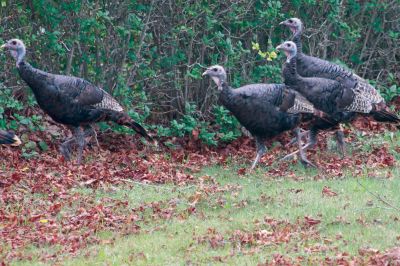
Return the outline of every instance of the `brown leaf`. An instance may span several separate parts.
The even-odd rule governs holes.
[[[377,249],[373,249],[369,247],[361,247],[360,249],[359,247],[358,253],[362,256],[369,256],[377,254],[379,251]]]
[[[189,202],[191,206],[195,206],[202,198],[202,192],[198,191],[196,191],[195,194],[189,197]]]
[[[292,188],[294,189],[289,189],[289,191],[294,193],[297,194],[304,191],[303,189],[296,189]]]
[[[192,133],[193,139],[197,141],[199,136],[199,130],[195,129],[191,131],[193,132]]]
[[[393,265],[399,265],[400,261],[400,247],[395,247],[383,254],[384,258],[393,263]]]
[[[244,175],[246,172],[246,168],[239,168],[237,172],[238,175]]]
[[[316,225],[322,222],[320,221],[322,220],[316,219],[315,219],[309,216],[305,216],[304,218],[307,225],[312,226]]]
[[[331,197],[337,196],[338,194],[330,189],[328,186],[324,186],[322,191],[322,195],[324,196]]]

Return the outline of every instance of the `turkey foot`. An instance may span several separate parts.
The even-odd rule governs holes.
[[[298,139],[297,136],[293,138],[292,138],[290,142],[289,143],[284,146],[287,147],[288,147],[296,143],[297,143]],[[301,138],[306,137],[308,137],[309,131],[310,130],[303,130],[300,134]]]
[[[86,143],[84,134],[81,127],[80,126],[73,128],[73,133],[76,143],[78,146],[77,165],[81,164],[82,159],[83,149]]]
[[[317,143],[317,137],[318,130],[310,130],[309,132],[309,136],[310,138],[308,143],[301,147],[301,144],[299,146],[299,150],[297,150],[287,155],[278,161],[283,161],[293,159],[296,154],[300,152],[300,150],[306,151],[310,148],[314,147]],[[295,132],[297,141],[301,143],[301,138],[299,137],[302,135],[297,136],[296,130]]]
[[[76,140],[76,136],[74,135],[66,139],[66,141],[61,144],[59,149],[61,153],[67,161],[70,161],[71,159],[71,155],[72,145],[74,142],[77,143]],[[97,138],[97,134],[92,126],[90,125],[88,128],[87,126],[84,132],[83,131],[84,138],[85,140],[85,138],[94,136],[98,147],[100,147]],[[88,144],[89,143],[84,140],[85,141],[84,145]],[[75,129],[70,129],[74,132]]]

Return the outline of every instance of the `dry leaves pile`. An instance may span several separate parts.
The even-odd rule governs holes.
[[[107,230],[119,231],[123,234],[136,233],[140,231],[139,222],[143,222],[144,213],[152,213],[150,219],[169,219],[176,216],[174,202],[156,202],[136,208],[129,206],[128,202],[107,198],[96,199],[95,194],[83,195],[73,189],[85,188],[111,190],[120,184],[133,185],[137,182],[150,183],[172,183],[179,186],[194,182],[195,178],[192,174],[205,165],[209,164],[211,158],[199,152],[186,153],[184,149],[169,151],[170,157],[147,149],[138,140],[132,141],[129,136],[115,135],[104,135],[99,139],[102,144],[101,149],[87,150],[84,155],[96,157],[79,166],[65,161],[59,154],[56,145],[51,145],[49,151],[41,153],[39,158],[27,160],[21,156],[22,151],[16,148],[2,147],[0,151],[2,155],[1,163],[3,167],[0,171],[0,236],[2,240],[0,246],[0,260],[9,261],[14,258],[23,259],[29,259],[21,251],[23,247],[33,244],[38,247],[43,247],[49,245],[55,245],[60,247],[58,252],[49,256],[53,257],[67,252],[74,253],[89,244],[102,242],[95,237],[96,232]],[[43,259],[52,259],[44,255]],[[46,135],[39,138],[45,139]]]

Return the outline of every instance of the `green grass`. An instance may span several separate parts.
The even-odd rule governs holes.
[[[129,205],[128,210],[154,202],[161,202],[163,208],[169,207],[170,202],[175,202],[172,219],[155,218],[150,211],[144,213],[144,219],[138,223],[141,228],[139,233],[124,236],[119,232],[98,232],[96,236],[105,242],[80,251],[76,257],[72,258],[67,254],[58,254],[58,261],[65,265],[193,265],[213,264],[254,265],[270,260],[276,252],[294,258],[301,256],[307,265],[344,252],[357,257],[361,248],[383,250],[400,245],[400,191],[399,167],[379,169],[370,169],[364,165],[362,177],[357,176],[349,170],[344,170],[344,175],[339,178],[322,174],[314,169],[304,169],[300,164],[295,164],[290,168],[296,172],[296,178],[286,177],[273,178],[265,173],[268,168],[260,167],[250,174],[238,175],[238,169],[249,166],[232,163],[228,167],[216,166],[207,167],[197,174],[199,181],[187,186],[163,185],[150,185],[138,183],[116,186],[106,185],[96,190],[80,187],[73,188],[73,192],[85,196],[91,196],[100,201],[106,198],[128,201]],[[266,216],[291,226],[290,239],[286,242],[245,244],[233,239],[236,230],[252,234],[264,230],[272,232],[277,229],[263,222]],[[363,146],[353,145],[348,148],[369,153],[378,144],[386,143],[392,147],[398,145],[397,135],[384,134],[377,137],[363,139]],[[45,254],[55,254],[60,248],[56,246],[38,248],[33,246],[24,249],[24,253],[32,257],[32,261],[14,261],[12,265],[40,265],[39,256]],[[322,221],[313,227],[305,227],[305,215]],[[216,234],[223,236],[220,246],[212,247],[209,240]],[[339,194],[333,197],[323,196],[322,191],[325,186]],[[188,211],[193,205],[197,209],[193,214]],[[390,150],[398,160],[398,153],[391,149]],[[196,201],[196,193],[201,195]]]
[[[93,246],[81,254],[89,252],[89,256],[82,255],[69,261],[64,261],[65,265],[125,265],[134,263],[136,265],[181,265],[187,263],[201,264],[216,263],[214,257],[225,257],[223,262],[233,264],[256,264],[264,261],[275,253],[287,254],[292,257],[303,256],[309,259],[316,258],[323,258],[329,255],[335,255],[334,251],[324,251],[307,254],[306,249],[316,244],[324,244],[324,239],[341,251],[357,256],[359,248],[366,247],[382,250],[400,243],[396,238],[400,235],[399,212],[377,199],[370,192],[377,193],[395,206],[400,200],[398,190],[400,183],[398,178],[389,179],[355,178],[349,175],[339,180],[332,179],[316,181],[309,179],[300,182],[283,179],[276,180],[266,179],[260,169],[254,175],[238,176],[234,168],[209,167],[198,176],[207,175],[214,177],[221,187],[225,185],[240,185],[241,189],[212,194],[196,203],[197,213],[183,220],[176,218],[169,220],[154,220],[143,226],[145,232],[124,237],[117,235],[113,232],[99,233],[100,238],[107,239],[117,237],[113,244],[108,244]],[[298,235],[287,243],[263,246],[255,246],[260,249],[252,255],[244,254],[252,247],[244,247],[240,250],[231,243],[229,239],[233,232],[238,229],[245,231],[255,230],[255,220],[262,221],[266,216],[295,223],[297,219],[303,220],[305,215],[322,220],[316,227],[319,237],[304,240]],[[177,188],[170,186],[135,185],[131,191],[122,187],[114,188],[114,193],[97,191],[97,198],[108,197],[128,200],[132,205],[158,200],[181,199],[179,211],[184,212],[191,194],[199,187]],[[224,236],[225,246],[213,249],[208,242],[199,243],[198,238],[207,235],[208,228],[213,228]],[[335,197],[323,197],[321,192],[324,186],[328,186],[339,194]],[[92,192],[86,189],[76,190],[83,194]],[[399,171],[392,168],[393,176],[398,176]],[[15,265],[27,265],[32,263],[15,262]],[[44,250],[33,249],[32,252],[40,252]],[[343,235],[342,239],[336,239],[338,235]],[[240,206],[242,202],[246,202],[246,206]]]

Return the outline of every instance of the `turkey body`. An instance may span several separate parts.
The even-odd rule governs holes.
[[[300,93],[318,109],[328,114],[330,118],[337,122],[343,122],[343,119],[349,119],[355,114],[351,112],[344,112],[342,108],[339,108],[343,105],[350,104],[353,98],[352,95],[348,96],[346,94],[343,90],[341,84],[333,80],[320,78],[307,78],[299,77],[293,80],[288,76],[289,67],[284,67],[283,74],[285,78],[285,84]]]
[[[303,26],[302,21],[296,18],[292,18],[280,23],[289,26],[292,30],[293,34],[292,39],[297,48],[297,57],[296,61],[298,74],[303,77],[319,77],[334,80],[340,83],[343,87],[347,89],[348,96],[351,96],[353,100],[351,104],[346,106],[346,110],[342,111],[355,112],[369,116],[379,122],[400,123],[400,118],[387,107],[383,98],[376,89],[365,80],[351,71],[337,64],[315,57],[307,55],[302,52],[302,40]],[[356,113],[351,115],[355,117]]]
[[[257,156],[252,165],[251,170],[255,167],[261,157],[266,151],[264,141],[279,135],[289,130],[293,130],[299,145],[300,161],[306,166],[316,166],[308,160],[301,146],[301,139],[299,125],[302,120],[303,116],[308,119],[312,118],[317,111],[304,97],[289,89],[284,84],[253,84],[234,89],[223,83],[219,98],[219,102],[227,108],[238,120],[256,139]]]
[[[346,87],[354,88],[357,82],[357,81],[353,74],[349,71],[338,65],[322,59],[303,54],[301,51],[297,56],[297,69],[300,76],[307,77],[318,77],[335,80],[339,82],[343,82]]]
[[[114,100],[112,100],[111,96],[103,90],[80,78],[51,74],[34,68],[29,64],[25,62],[21,62],[18,67],[18,71],[21,77],[28,85],[32,90],[40,107],[56,122],[75,127],[86,124],[90,124],[96,122],[101,121],[107,118],[106,112],[111,111],[120,112],[123,108]],[[107,101],[107,98],[110,98],[108,105],[104,103],[104,108],[100,105],[103,101]]]
[[[96,133],[92,127],[91,124],[101,121],[112,121],[120,125],[126,126],[131,128],[156,145],[156,143],[141,125],[136,122],[126,113],[118,102],[105,91],[97,87],[85,80],[77,77],[73,77],[48,73],[33,67],[25,61],[26,48],[23,42],[18,39],[12,39],[0,46],[0,48],[9,50],[11,56],[15,59],[17,68],[20,76],[32,90],[40,108],[50,116],[54,121],[68,126],[72,132],[73,136],[67,139],[60,147],[61,152],[68,161],[70,158],[71,144],[76,143],[78,146],[78,157],[77,159],[78,165],[81,161],[83,149],[86,144],[85,137],[92,136],[96,137]]]
[[[32,90],[41,109],[45,111],[54,121],[68,126],[73,132],[73,137],[66,140],[60,147],[61,152],[68,161],[70,157],[71,144],[75,141],[78,145],[78,163],[81,163],[82,151],[86,143],[84,139],[87,135],[85,134],[93,135],[97,134],[90,125],[100,121],[112,121],[122,125],[130,127],[140,134],[148,140],[153,141],[144,128],[129,117],[123,110],[120,104],[106,92],[87,81],[80,78],[53,74],[34,68],[29,64],[23,60],[17,64],[19,75],[28,85]],[[81,127],[85,128],[84,133]]]
[[[316,166],[308,161],[303,151],[300,138],[300,131],[298,127],[302,118],[302,114],[313,117],[315,115],[323,115],[320,111],[315,109],[313,105],[298,93],[282,84],[251,84],[235,89],[231,88],[226,81],[227,77],[225,69],[222,66],[216,65],[209,68],[202,74],[210,76],[218,87],[219,93],[219,103],[226,107],[251,134],[255,137],[256,143],[257,155],[252,165],[251,170],[255,167],[262,156],[266,151],[265,140],[276,136],[288,130],[293,130],[299,143],[300,161],[305,165]]]
[[[71,129],[73,136],[67,139],[60,147],[61,152],[68,161],[70,157],[71,144],[76,143],[78,146],[78,165],[81,161],[83,149],[86,143],[85,137],[92,136],[96,137],[96,133],[90,124],[100,121],[112,121],[131,128],[149,140],[153,141],[144,128],[129,117],[116,100],[103,90],[80,78],[53,74],[34,68],[29,63],[25,62],[26,48],[23,42],[18,39],[12,39],[0,46],[0,49],[6,49],[15,60],[20,77],[25,81],[32,90],[40,107],[56,122],[66,125]]]
[[[351,122],[356,116],[358,112],[362,113],[366,109],[369,104],[368,100],[364,98],[357,98],[353,90],[353,84],[349,85],[345,83],[332,79],[317,77],[304,77],[299,74],[300,67],[297,66],[298,59],[297,48],[294,42],[286,42],[277,47],[286,51],[289,60],[284,64],[283,71],[283,76],[285,85],[298,92],[314,105],[318,109],[329,115],[329,120],[316,119],[310,128],[310,139],[304,149],[314,146],[317,142],[317,135],[319,131],[336,129],[336,136],[342,156],[345,156],[344,141],[344,135],[342,130],[340,130],[340,123],[347,122]],[[353,111],[346,111],[350,106]]]
[[[297,50],[297,57],[296,61],[298,74],[303,77],[317,77],[335,80],[343,85],[343,86],[352,90],[354,100],[352,105],[347,106],[347,111],[361,110],[357,104],[362,101],[365,105],[363,111],[364,114],[373,111],[372,115],[374,116],[375,109],[375,105],[379,105],[384,106],[385,104],[384,100],[377,90],[365,80],[352,72],[337,64],[315,57],[307,55],[302,52],[302,41],[301,41],[303,29],[301,21],[299,20],[300,27],[298,27],[292,38],[293,42],[296,44]],[[385,122],[398,122],[390,120],[397,120],[393,117]],[[375,116],[380,117],[383,115],[378,113]],[[369,101],[364,101],[366,97]]]
[[[370,116],[378,122],[398,123],[400,122],[400,118],[387,107],[384,100],[377,90],[364,79],[338,65],[325,60],[300,53],[297,57],[297,70],[299,74],[304,77],[318,77],[332,80],[338,82],[346,91],[348,97],[338,104],[346,107],[344,111],[353,112],[351,115],[354,119],[356,116],[356,112]],[[348,120],[342,122],[351,122],[352,119]],[[349,101],[352,104],[348,105]],[[346,115],[350,116],[350,113]]]
[[[283,103],[285,85],[281,84],[253,84],[234,89],[225,84],[219,96],[219,102],[227,108],[250,133],[254,136],[264,139],[270,138],[278,135],[285,131],[293,129],[300,124],[301,114],[291,114],[284,111],[281,111],[279,106]]]

